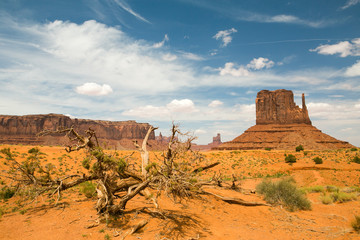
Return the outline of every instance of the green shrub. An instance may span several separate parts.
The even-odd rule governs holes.
[[[327,194],[323,194],[325,195],[320,196],[320,199],[322,203],[328,205],[328,204],[332,204],[333,202],[333,201],[332,197]]]
[[[89,181],[85,182],[84,182],[80,184],[80,192],[84,194],[87,198],[91,198],[95,196],[96,190],[96,185],[93,183]]]
[[[89,157],[86,157],[86,159],[85,157],[81,163],[84,168],[88,170],[90,169],[90,161],[91,161]]]
[[[10,148],[4,148],[0,150],[0,152],[4,154],[5,156],[6,154],[6,159],[11,160],[13,159],[13,155],[10,150]]]
[[[273,182],[266,180],[256,186],[257,192],[263,195],[265,201],[271,204],[280,204],[287,208],[289,211],[302,210],[311,210],[311,203],[299,189],[293,184],[293,180],[282,180],[277,182]]]
[[[357,198],[357,196],[353,193],[337,192],[335,192],[330,195],[333,200],[333,202],[339,202],[341,203],[350,201],[358,199]]]
[[[16,189],[10,188],[6,186],[4,186],[4,187],[0,189],[0,200],[5,200],[9,199],[14,196],[14,195],[16,191]]]
[[[351,148],[350,151],[357,151],[359,149],[355,148]]]
[[[360,233],[360,216],[356,215],[355,214],[355,219],[351,224],[353,228],[356,232]]]
[[[36,148],[32,148],[28,150],[28,153],[32,154],[32,153],[36,154],[39,153],[40,149],[39,151],[39,148],[35,147]]]
[[[288,163],[295,163],[296,161],[296,157],[294,155],[290,154],[285,157],[285,162]]]
[[[269,147],[266,147],[265,149],[266,151],[270,151],[273,150]]]
[[[352,162],[359,164],[360,164],[360,157],[356,155],[353,159]]]
[[[330,186],[326,186],[326,190],[329,192],[339,192],[339,188],[335,186],[329,185]]]
[[[303,146],[302,145],[298,145],[300,146],[297,146],[295,150],[297,151],[295,152],[299,152],[304,150]]]
[[[309,192],[312,193],[317,192],[315,193],[320,192],[325,192],[325,188],[323,186],[315,185],[317,186],[305,187],[307,188],[302,188],[303,191],[307,193]]]
[[[316,164],[322,164],[323,162],[322,158],[318,157],[314,157],[316,158],[313,158],[313,160],[315,163]]]

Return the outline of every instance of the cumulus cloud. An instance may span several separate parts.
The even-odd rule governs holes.
[[[247,63],[247,68],[258,70],[262,69],[263,68],[270,68],[274,66],[274,62],[270,60],[267,58],[260,57],[258,58],[254,58],[248,65]]]
[[[188,99],[183,99],[179,100],[175,99],[169,103],[165,106],[156,106],[148,105],[144,107],[136,107],[138,108],[128,110],[123,112],[122,115],[127,116],[131,116],[143,118],[147,117],[156,119],[160,119],[169,118],[175,114],[184,114],[193,113],[198,111],[198,109],[196,109],[195,105],[192,100]]]
[[[153,47],[154,48],[160,48],[164,46],[165,42],[169,41],[169,38],[167,34],[165,34],[164,39],[160,42],[154,44]]]
[[[235,65],[234,63],[230,62],[227,63],[226,62],[224,68],[220,68],[220,76],[229,75],[237,77],[248,76],[250,75],[250,72],[243,66],[239,66],[238,68],[234,67]]]
[[[221,106],[224,104],[222,101],[218,100],[214,100],[207,106],[214,108]]]
[[[356,38],[351,41],[344,41],[334,44],[329,44],[321,45],[314,49],[310,49],[311,52],[317,52],[318,54],[327,55],[332,55],[339,54],[341,58],[342,57],[353,56],[360,56],[360,38]]]
[[[228,75],[230,75],[236,77],[244,77],[251,76],[253,72],[250,72],[251,69],[256,70],[260,70],[264,68],[269,68],[273,67],[275,63],[267,58],[260,57],[258,58],[254,58],[250,63],[245,66],[241,65],[239,67],[235,67],[235,64],[231,62],[225,63],[225,64],[224,68],[220,68],[218,69],[221,76]]]
[[[225,47],[232,41],[232,37],[231,35],[232,33],[236,33],[238,31],[234,28],[231,28],[231,29],[219,31],[216,35],[212,36],[217,40],[221,40],[222,42],[222,46]]]
[[[195,107],[195,105],[192,100],[188,99],[184,99],[180,100],[175,99],[170,102],[170,103],[166,105],[167,109],[168,109],[172,112],[190,113],[195,112],[197,111]]]
[[[359,3],[360,3],[360,0],[348,0],[345,5],[340,8],[343,10],[344,10]]]
[[[92,96],[102,96],[107,95],[113,92],[112,88],[108,85],[106,84],[100,85],[96,83],[86,83],[82,85],[77,87],[76,88],[76,92],[80,94]]]
[[[345,76],[351,77],[360,76],[360,60],[358,60],[355,64],[350,67],[346,69],[345,74]]]

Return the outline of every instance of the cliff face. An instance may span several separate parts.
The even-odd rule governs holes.
[[[323,133],[311,124],[303,93],[302,97],[302,110],[294,102],[292,91],[282,89],[274,91],[263,90],[257,93],[256,104],[256,125],[249,128],[244,133],[233,140],[222,144],[212,149],[221,150],[250,149],[263,149],[267,148],[276,149],[285,149],[294,150],[296,146],[301,145],[306,149],[328,149],[349,148],[354,147],[347,142],[341,141]]]
[[[274,91],[263,90],[258,92],[256,100],[256,125],[267,124],[306,124],[312,125],[310,120],[305,102],[305,97],[303,93],[302,98],[302,110],[295,104],[294,100],[293,91],[281,89]]]
[[[18,143],[27,144],[54,144],[59,143],[61,136],[45,137],[35,137],[38,133],[45,129],[52,130],[56,130],[59,128],[67,128],[73,126],[81,133],[90,128],[96,131],[98,138],[102,140],[112,140],[135,139],[144,139],[150,125],[146,123],[137,123],[134,121],[103,121],[79,119],[72,119],[64,115],[56,114],[48,114],[46,115],[36,115],[16,116],[0,115],[0,143],[9,143],[14,144]],[[153,131],[149,138],[151,140],[155,140],[155,135]]]

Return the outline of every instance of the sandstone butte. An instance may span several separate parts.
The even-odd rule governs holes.
[[[65,143],[68,139],[61,135],[37,137],[37,134],[45,129],[54,131],[60,128],[68,128],[72,126],[83,135],[85,130],[91,129],[95,130],[97,136],[99,141],[117,149],[128,148],[133,148],[134,146],[131,140],[142,140],[145,136],[150,126],[148,123],[138,123],[134,121],[104,121],[100,120],[74,119],[64,115],[58,114],[46,114],[42,115],[30,115],[20,116],[0,115],[0,143],[5,144],[47,145],[57,145]],[[155,140],[155,135],[153,131],[149,138],[151,140]]]
[[[312,125],[305,102],[305,97],[302,93],[302,109],[295,104],[292,90],[279,89],[274,91],[264,90],[258,92],[256,100],[256,124],[248,129],[241,135],[230,141],[224,143],[217,147],[213,148],[214,150],[263,149],[268,148],[282,150],[294,150],[298,145],[302,145],[304,149],[313,150],[338,149],[341,148],[348,148],[355,147],[347,142],[338,140],[322,132]]]

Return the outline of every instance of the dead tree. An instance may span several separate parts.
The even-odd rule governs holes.
[[[121,158],[106,152],[100,147],[95,132],[89,128],[84,137],[71,127],[54,131],[43,131],[40,135],[57,134],[64,134],[70,139],[70,144],[65,148],[68,153],[82,149],[87,152],[87,156],[83,161],[84,171],[78,174],[60,175],[56,173],[50,165],[43,166],[38,156],[39,152],[36,148],[26,161],[20,162],[11,156],[11,152],[6,150],[2,151],[7,157],[10,167],[6,176],[17,183],[19,188],[32,188],[36,198],[40,195],[57,196],[58,201],[64,191],[87,181],[96,181],[97,185],[96,191],[97,195],[96,208],[99,214],[105,214],[115,215],[124,213],[127,203],[139,194],[150,195],[149,190],[156,191],[158,195],[164,193],[174,200],[197,196],[202,193],[202,186],[211,184],[207,181],[201,181],[198,177],[199,172],[212,168],[219,164],[217,162],[201,166],[200,164],[203,159],[201,155],[191,150],[191,143],[195,138],[186,134],[181,133],[178,127],[173,124],[171,131],[171,136],[166,150],[160,155],[156,161],[149,162],[149,155],[146,146],[149,136],[156,128],[150,127],[140,148],[142,160],[142,175],[138,175],[136,171],[130,169],[128,160],[131,155]],[[222,197],[223,201],[240,204],[241,200],[235,201]],[[152,198],[157,208],[156,199]]]

